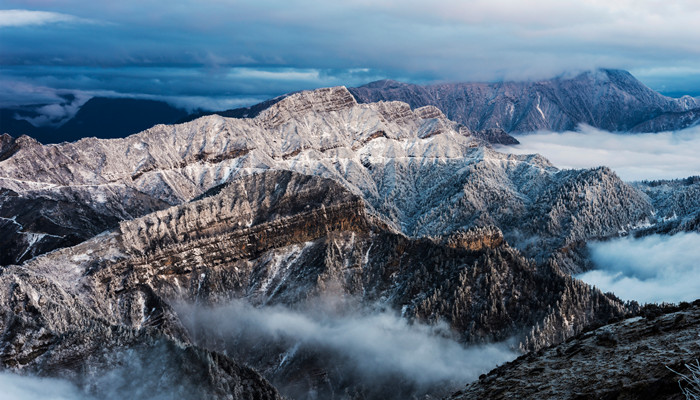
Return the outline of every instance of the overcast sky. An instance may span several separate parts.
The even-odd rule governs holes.
[[[386,77],[419,83],[435,81],[481,81],[546,78],[568,71],[600,67],[628,69],[653,88],[670,93],[700,94],[700,4],[695,0],[432,0],[347,0],[343,1],[209,0],[156,1],[0,0],[0,104],[58,101],[58,93],[81,91],[83,95],[130,95],[160,98],[183,104],[200,104],[210,109],[247,104],[289,91],[335,85],[358,85]]]

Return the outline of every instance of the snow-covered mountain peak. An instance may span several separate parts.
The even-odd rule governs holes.
[[[551,239],[546,249],[532,249],[527,254],[547,256],[552,250],[590,235],[605,236],[647,218],[651,206],[610,172],[597,176],[581,171],[560,171],[540,155],[511,155],[493,150],[467,128],[447,119],[434,105],[412,110],[407,103],[392,101],[358,104],[345,87],[335,87],[291,95],[251,120],[209,116],[178,125],[160,125],[124,139],[103,140],[90,138],[66,144],[21,146],[0,160],[0,187],[20,196],[7,197],[7,235],[17,247],[10,259],[12,263],[63,243],[66,232],[76,232],[73,221],[91,221],[79,230],[91,236],[122,221],[192,200],[215,186],[262,171],[283,170],[333,179],[364,200],[370,212],[383,217],[391,227],[413,237],[440,235],[475,226],[499,226],[509,243],[518,246],[532,234]],[[578,198],[570,198],[572,192],[606,203],[588,218],[567,222]],[[24,216],[21,206],[28,198],[50,209]],[[525,233],[522,221],[536,219],[547,213],[553,221],[533,222]],[[622,215],[604,200],[612,198],[629,213]],[[3,148],[12,148],[11,141],[3,140]],[[77,203],[85,209],[64,205]],[[33,234],[43,234],[38,242]]]
[[[285,98],[259,114],[256,119],[264,124],[267,128],[275,128],[292,119],[297,119],[302,117],[310,112],[320,112],[322,113],[343,110],[358,105],[355,99],[345,86],[339,86],[337,87],[324,88],[311,91],[304,91],[293,94]]]

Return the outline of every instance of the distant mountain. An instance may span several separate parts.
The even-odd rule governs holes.
[[[517,140],[508,134],[531,132],[539,130],[562,131],[575,129],[580,123],[615,132],[657,132],[683,129],[700,123],[700,99],[687,96],[676,98],[667,97],[647,87],[627,71],[603,69],[582,73],[573,77],[561,77],[535,82],[461,83],[421,85],[404,83],[391,80],[382,80],[349,90],[358,102],[399,101],[407,103],[414,109],[430,105],[437,107],[451,120],[463,124],[472,131],[474,135],[494,144],[518,144]],[[291,94],[286,94],[252,106],[217,112],[198,113],[183,118],[180,122],[190,121],[198,117],[215,114],[235,118],[252,118]]]
[[[26,113],[25,109],[21,111],[10,109],[0,110],[0,133],[7,133],[16,137],[27,135],[43,143],[58,143],[66,141],[75,141],[85,137],[110,138],[121,138],[141,131],[161,123],[174,123],[187,115],[186,110],[178,109],[162,101],[123,98],[108,98],[96,97],[87,101],[79,110],[75,116],[59,127],[35,127],[25,120],[16,118],[16,115]]]
[[[18,113],[26,114],[25,110],[7,109],[0,109],[0,134],[7,133],[13,136],[18,137],[22,135],[27,135],[36,138],[45,136],[52,128],[36,127],[24,119],[15,119]]]
[[[700,122],[700,100],[687,96],[677,99],[666,97],[647,87],[626,71],[605,69],[580,74],[574,77],[562,77],[536,82],[461,83],[421,85],[408,84],[389,80],[378,81],[350,90],[359,102],[400,101],[408,103],[412,108],[433,105],[442,110],[448,118],[465,125],[472,130],[499,128],[509,133],[530,132],[540,130],[562,131],[574,129],[581,123],[609,131],[628,132],[654,132],[687,127]]]

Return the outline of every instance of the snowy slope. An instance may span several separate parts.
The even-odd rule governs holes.
[[[499,128],[509,132],[531,132],[539,130],[563,131],[575,129],[580,123],[611,131],[656,132],[687,127],[697,122],[697,109],[700,105],[698,99],[687,96],[677,99],[666,97],[647,87],[626,71],[603,69],[568,77],[562,77],[536,82],[458,83],[435,84],[423,86],[387,80],[375,82],[350,90],[360,102],[374,102],[382,100],[405,101],[413,107],[433,105],[441,109],[450,119],[463,124],[473,130]]]
[[[251,119],[230,119],[212,115],[179,125],[160,125],[127,138],[110,140],[84,139],[77,142],[43,146],[25,137],[17,139],[11,154],[0,162],[0,186],[12,191],[13,201],[57,201],[72,198],[86,209],[79,213],[88,221],[113,221],[107,224],[91,223],[90,235],[114,225],[116,221],[137,217],[169,205],[181,204],[232,178],[270,169],[285,169],[334,179],[365,199],[372,212],[383,216],[388,223],[411,237],[440,235],[475,226],[499,226],[509,241],[533,256],[545,259],[551,251],[586,238],[611,235],[651,219],[653,208],[642,194],[623,183],[608,168],[591,171],[561,171],[538,155],[512,155],[496,152],[467,129],[445,118],[437,108],[429,106],[413,110],[404,102],[357,103],[346,87],[337,87],[290,95]],[[14,263],[51,248],[50,244],[31,251],[25,232],[5,225],[5,230],[14,234]],[[39,224],[33,233],[65,236],[69,223]],[[74,210],[43,213],[55,221],[74,221]],[[0,207],[4,221],[16,219],[11,207]],[[546,247],[530,246],[533,237],[544,239]],[[73,244],[90,236],[75,238]]]

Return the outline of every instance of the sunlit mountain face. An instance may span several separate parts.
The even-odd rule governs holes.
[[[700,317],[700,156],[700,74],[697,69],[700,6],[678,0],[662,6],[649,2],[405,2],[261,2],[108,3],[0,1],[0,388],[12,399],[407,399],[595,398],[692,399],[697,391]]]

